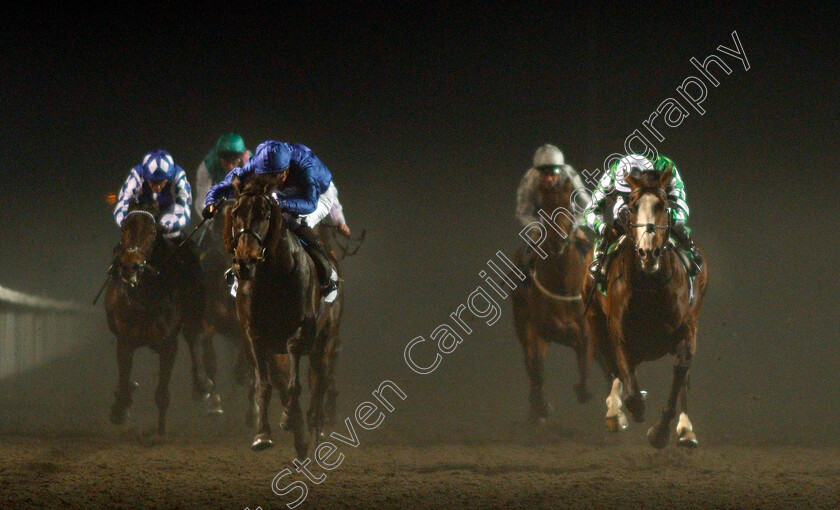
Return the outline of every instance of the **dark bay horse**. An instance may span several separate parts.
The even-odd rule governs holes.
[[[335,302],[321,310],[320,288],[314,265],[285,220],[278,205],[269,194],[277,184],[272,178],[255,177],[244,186],[235,179],[234,184],[238,198],[226,217],[225,240],[227,248],[234,253],[232,268],[238,279],[237,308],[240,322],[248,340],[250,360],[255,370],[255,394],[258,411],[257,431],[251,446],[253,450],[262,450],[273,445],[268,416],[268,406],[273,385],[277,387],[285,407],[280,427],[293,432],[297,458],[306,457],[308,444],[300,402],[302,387],[300,381],[301,358],[308,354],[310,365],[311,398],[308,419],[310,442],[317,446],[324,423],[324,397],[328,386],[327,351],[334,325],[341,312],[343,293],[342,288]],[[272,381],[270,368],[273,364],[277,381]]]
[[[199,394],[206,393],[209,385],[199,359],[196,354],[198,331],[203,312],[201,291],[188,276],[190,272],[184,268],[189,262],[183,252],[174,252],[171,243],[163,238],[161,229],[157,224],[158,206],[156,202],[132,203],[123,223],[120,242],[115,254],[116,258],[107,287],[105,305],[109,327],[117,338],[117,353],[119,376],[114,402],[110,411],[110,420],[118,425],[125,421],[136,385],[131,380],[133,353],[137,348],[147,347],[158,353],[160,361],[159,382],[154,396],[159,411],[158,434],[164,434],[166,413],[169,403],[169,384],[178,347],[177,336],[182,331],[193,355],[193,392]]]
[[[557,343],[571,347],[576,352],[579,378],[574,388],[579,402],[586,402],[593,396],[587,385],[592,359],[592,345],[588,338],[587,325],[583,315],[583,301],[581,292],[584,276],[585,260],[590,244],[575,224],[570,205],[572,186],[570,180],[562,184],[540,190],[544,211],[553,216],[553,225],[546,225],[547,237],[540,245],[547,255],[544,259],[534,254],[536,260],[527,286],[517,288],[513,293],[513,306],[515,330],[523,349],[526,369],[530,383],[530,400],[529,421],[537,423],[549,415],[551,407],[544,398],[544,360],[549,342]]]
[[[657,360],[668,354],[674,356],[671,387],[667,402],[659,420],[648,431],[649,442],[656,448],[663,448],[669,443],[671,424],[676,415],[678,401],[682,411],[676,429],[680,446],[697,446],[697,440],[687,413],[687,383],[690,367],[695,354],[699,311],[708,281],[708,267],[706,263],[692,284],[670,240],[671,219],[668,209],[667,189],[672,177],[671,168],[663,172],[649,171],[625,177],[631,189],[628,202],[630,214],[625,236],[619,239],[619,245],[607,273],[606,296],[596,291],[587,314],[596,353],[603,357],[608,375],[613,381],[612,391],[607,400],[607,428],[618,433],[628,426],[622,407],[630,412],[636,422],[644,421],[645,401],[636,376],[637,367],[643,362]],[[592,284],[591,279],[587,279],[586,291]]]

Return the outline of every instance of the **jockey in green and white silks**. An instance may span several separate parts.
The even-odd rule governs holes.
[[[603,176],[593,195],[592,201],[584,213],[584,221],[597,235],[593,258],[589,269],[593,279],[600,280],[602,274],[602,264],[607,247],[603,240],[607,227],[604,217],[607,202],[606,198],[611,193],[615,193],[615,203],[613,209],[614,222],[620,224],[619,219],[625,217],[629,212],[626,203],[626,198],[631,191],[624,177],[632,172],[653,170],[664,171],[672,166],[673,176],[668,190],[669,208],[672,221],[671,233],[684,249],[689,250],[698,267],[702,265],[702,256],[690,236],[690,232],[685,225],[689,216],[689,208],[686,200],[685,187],[675,163],[668,157],[659,154],[653,162],[640,154],[629,154],[614,162]]]

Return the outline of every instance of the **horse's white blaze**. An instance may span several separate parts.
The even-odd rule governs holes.
[[[693,430],[692,423],[691,423],[687,414],[683,412],[680,414],[678,422],[676,429],[678,436],[680,436],[685,432],[692,432]]]
[[[656,220],[654,212],[654,206],[657,202],[657,198],[651,194],[645,194],[637,200],[638,208],[637,219],[636,223],[644,225],[649,224],[655,224]],[[646,227],[636,227],[636,238],[638,243],[638,247],[645,250],[654,249],[655,233],[646,233]]]

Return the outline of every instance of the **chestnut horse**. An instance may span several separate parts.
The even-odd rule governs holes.
[[[571,182],[567,180],[562,184],[540,190],[544,211],[552,211],[553,224],[545,226],[545,240],[538,247],[544,250],[544,257],[537,257],[527,286],[517,288],[513,293],[513,306],[515,329],[524,353],[526,370],[530,381],[530,399],[529,421],[537,423],[549,415],[551,407],[544,398],[544,359],[549,342],[557,343],[571,347],[576,353],[579,379],[574,388],[578,401],[582,403],[590,399],[592,394],[587,385],[592,359],[592,345],[588,338],[587,325],[583,315],[583,301],[581,291],[585,270],[585,258],[591,245],[576,225],[570,211]]]
[[[324,398],[328,385],[327,355],[331,332],[341,311],[343,296],[341,290],[335,302],[321,309],[320,287],[313,262],[307,255],[296,235],[292,232],[275,200],[269,195],[276,185],[275,179],[256,177],[244,186],[236,178],[233,182],[238,198],[226,216],[225,241],[227,249],[234,254],[232,268],[239,281],[236,301],[239,319],[248,341],[250,362],[254,368],[257,414],[257,431],[250,448],[258,452],[273,445],[268,417],[268,405],[273,385],[270,370],[272,363],[279,380],[276,385],[285,407],[280,427],[293,432],[296,454],[301,459],[306,456],[308,447],[299,397],[301,393],[300,366],[302,356],[309,355],[311,391],[308,426],[312,443],[317,446],[324,424]]]
[[[671,168],[663,172],[649,171],[627,176],[626,180],[631,190],[628,201],[629,221],[607,271],[606,295],[595,291],[587,316],[596,353],[603,357],[609,377],[613,380],[612,390],[607,400],[608,411],[606,417],[607,429],[616,432],[626,429],[627,421],[622,405],[638,423],[644,421],[646,392],[641,391],[635,374],[641,362],[657,360],[669,353],[674,356],[671,387],[667,402],[659,420],[648,431],[649,443],[656,448],[664,448],[670,440],[670,429],[679,402],[681,413],[676,430],[680,446],[696,446],[697,442],[688,414],[686,389],[690,367],[695,354],[699,311],[708,281],[708,271],[706,263],[692,284],[675,248],[670,239],[671,222],[666,191],[672,179]],[[586,292],[593,283],[587,278]]]
[[[121,226],[121,239],[115,254],[116,258],[107,287],[105,306],[109,327],[117,338],[117,352],[119,379],[110,413],[110,420],[117,425],[124,422],[137,384],[131,381],[133,354],[138,347],[147,347],[158,353],[160,361],[159,382],[154,396],[159,411],[158,434],[164,434],[166,413],[169,402],[169,384],[178,347],[177,336],[182,331],[192,353],[193,394],[206,394],[210,386],[197,353],[198,328],[202,318],[202,297],[199,282],[190,281],[185,265],[189,263],[184,252],[173,253],[171,243],[162,237],[162,230],[157,224],[158,206],[155,201],[141,204],[133,203]]]

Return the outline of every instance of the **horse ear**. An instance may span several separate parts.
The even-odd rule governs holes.
[[[668,188],[673,177],[673,172],[674,170],[673,165],[669,165],[660,177],[659,181],[660,185],[664,190]]]
[[[241,179],[237,176],[234,176],[231,182],[233,187],[235,191],[235,195],[238,196],[241,194],[242,188],[242,183]]]

